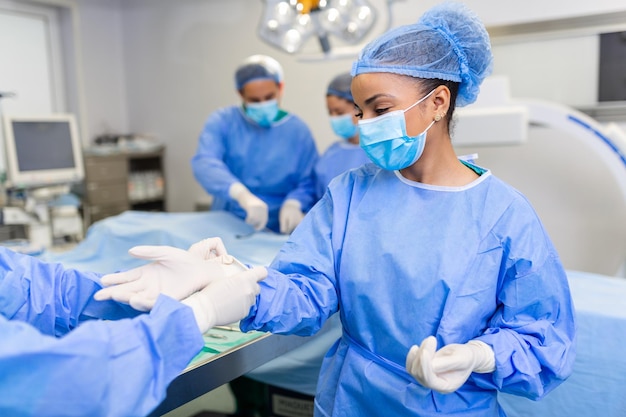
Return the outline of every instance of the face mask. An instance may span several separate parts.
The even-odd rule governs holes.
[[[269,127],[277,115],[279,111],[278,103],[276,99],[272,99],[258,103],[245,103],[245,109],[246,113],[250,118],[263,127]]]
[[[360,145],[375,164],[386,170],[398,170],[406,168],[416,162],[423,153],[427,132],[434,123],[434,121],[419,135],[412,137],[408,136],[406,130],[406,123],[404,113],[423,101],[432,94],[434,90],[405,110],[393,111],[371,119],[359,120],[358,125],[360,137]]]
[[[340,116],[333,116],[329,117],[332,128],[335,134],[346,140],[347,140],[355,136],[357,132],[357,125],[354,124],[352,114],[345,114]]]

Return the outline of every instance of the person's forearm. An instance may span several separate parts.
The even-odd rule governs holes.
[[[167,386],[186,366],[203,345],[202,337],[196,325],[191,309],[167,297],[161,297],[152,312],[135,318],[115,321],[90,321],[61,338],[46,337],[27,324],[11,321],[0,322],[4,340],[10,340],[10,345],[0,349],[0,368],[7,371],[0,374],[0,415],[30,415],[40,417],[60,415],[69,416],[145,416],[164,399]]]

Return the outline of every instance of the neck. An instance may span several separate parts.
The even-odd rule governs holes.
[[[478,178],[477,174],[460,162],[455,153],[449,137],[441,137],[438,144],[434,139],[429,143],[424,152],[418,161],[412,165],[400,171],[403,176],[409,180],[425,184],[441,186],[449,186],[453,187],[466,185]]]

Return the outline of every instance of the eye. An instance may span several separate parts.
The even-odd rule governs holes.
[[[381,115],[387,112],[390,108],[388,107],[384,108],[381,108],[375,109],[375,112],[377,115]]]
[[[354,116],[359,119],[362,119],[363,115],[363,113],[360,108],[359,108],[355,106],[354,111]]]

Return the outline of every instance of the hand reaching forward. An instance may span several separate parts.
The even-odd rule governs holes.
[[[123,272],[105,275],[100,279],[104,288],[95,293],[94,299],[99,300],[112,299],[116,301],[129,304],[134,308],[141,311],[147,311],[151,310],[160,293],[178,300],[183,299],[207,286],[211,282],[226,275],[225,268],[220,257],[206,260],[197,255],[181,249],[168,246],[137,246],[130,249],[129,253],[135,257],[152,261],[152,263]],[[232,261],[232,257],[226,256],[225,259]]]
[[[193,244],[187,251],[201,258],[206,260],[228,255],[226,248],[221,238],[217,237],[210,237],[212,238],[207,238]]]
[[[181,302],[192,307],[199,329],[203,333],[214,326],[229,324],[245,318],[256,301],[256,297],[260,291],[259,282],[267,276],[267,270],[263,267],[255,267],[223,279],[214,281],[201,291],[195,293]]]

